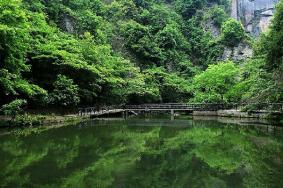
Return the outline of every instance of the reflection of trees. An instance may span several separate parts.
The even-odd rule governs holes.
[[[23,169],[28,167],[34,163],[39,161],[43,159],[47,155],[48,151],[49,143],[46,143],[43,147],[36,149],[32,147],[27,143],[26,143],[21,140],[14,138],[15,139],[10,139],[4,142],[0,142],[0,154],[1,158],[0,165],[1,169],[0,174],[1,183],[1,187],[11,186],[14,187],[21,187],[26,184],[29,180],[29,174],[21,174]]]
[[[117,126],[98,126],[78,128],[72,127],[66,127],[45,131],[38,134],[31,134],[25,137],[0,136],[0,153],[1,157],[0,170],[1,187],[11,186],[15,187],[47,185],[57,187],[156,187],[237,187],[245,186],[256,187],[269,187],[273,185],[282,183],[281,177],[283,173],[282,154],[282,141],[263,135],[259,136],[256,130],[228,125],[220,127],[212,122],[200,122],[194,122],[194,126],[186,129],[181,129],[153,127],[131,127],[123,126],[121,121]]]
[[[282,162],[280,167],[274,167],[271,161],[282,155],[282,144],[265,136],[261,137],[253,136],[256,133],[245,129],[245,127],[240,128],[228,126],[219,128],[215,126],[207,127],[197,124],[189,130],[183,131],[168,139],[164,139],[164,144],[159,155],[154,150],[143,155],[145,164],[140,163],[141,171],[145,172],[146,177],[143,186],[148,187],[155,185],[154,181],[163,182],[163,186],[170,185],[174,182],[173,187],[186,187],[186,185],[196,185],[196,187],[204,187],[209,184],[218,187],[223,184],[232,187],[240,187],[243,179],[243,185],[254,187],[271,186],[273,182],[276,185],[281,180],[280,175],[282,176]],[[254,143],[250,140],[255,137],[263,139],[260,149],[255,147]],[[270,183],[267,172],[271,171],[274,175],[277,171],[277,175],[271,177],[278,180]],[[139,180],[145,179],[144,175],[140,174],[142,178]],[[167,179],[171,175],[173,179]]]

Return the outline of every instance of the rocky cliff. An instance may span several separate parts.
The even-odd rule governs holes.
[[[274,12],[275,7],[276,3],[280,0],[232,0],[232,5],[231,16],[238,20],[242,22],[247,32],[251,34],[252,36],[257,37],[258,37],[261,32],[266,30],[267,29],[269,25]]]
[[[274,13],[276,4],[280,0],[232,0],[231,11],[231,17],[232,17],[242,22],[242,23],[245,28],[247,33],[254,37],[259,37],[260,33],[266,31],[269,26],[271,22],[272,17]],[[236,62],[252,57],[253,51],[251,46],[247,42],[243,41],[234,47],[226,47],[222,55],[219,59],[224,60],[230,59]]]

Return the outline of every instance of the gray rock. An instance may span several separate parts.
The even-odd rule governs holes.
[[[262,16],[268,16],[266,17],[273,16],[273,11],[272,10],[268,10],[261,13]]]
[[[231,59],[232,53],[233,51],[234,50],[228,47],[227,46],[224,50],[224,51],[222,55],[219,59],[221,61],[223,61]]]
[[[206,31],[210,31],[213,37],[217,37],[220,36],[220,28],[219,28],[216,26],[214,24],[212,20],[208,20],[207,22],[203,24],[204,28]]]
[[[247,32],[251,34],[252,36],[257,37],[258,37],[260,33],[266,31],[268,27],[271,22],[271,17],[273,16],[274,12],[274,8],[276,4],[280,0],[232,0],[231,11],[231,17],[232,17],[242,22]]]
[[[236,48],[235,46],[233,53],[234,51],[232,59],[235,61],[239,61],[252,57],[253,53],[252,47],[245,43],[240,43]]]
[[[72,34],[75,32],[74,20],[69,16],[68,15],[64,15],[62,22],[62,26],[65,31]]]
[[[246,43],[242,42],[237,46],[232,48],[228,47],[225,48],[223,53],[219,60],[223,61],[228,60],[232,60],[236,62],[247,59],[248,58],[252,57],[253,53],[252,47]]]

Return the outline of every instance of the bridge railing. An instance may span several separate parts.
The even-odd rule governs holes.
[[[77,112],[80,116],[87,115],[91,115],[97,113],[101,113],[106,112],[110,110],[121,109],[125,108],[124,107],[120,105],[110,105],[112,106],[108,106],[92,107],[78,108],[78,112]]]

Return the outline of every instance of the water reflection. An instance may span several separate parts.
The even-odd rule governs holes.
[[[152,118],[142,118],[118,119],[110,121],[93,121],[82,123],[78,125],[68,126],[46,130],[42,129],[31,131],[25,134],[12,134],[0,136],[0,187],[6,187],[279,187],[283,185],[283,130],[279,127],[260,125],[238,125],[231,122],[208,119],[202,119],[180,118],[173,121],[168,118]]]

